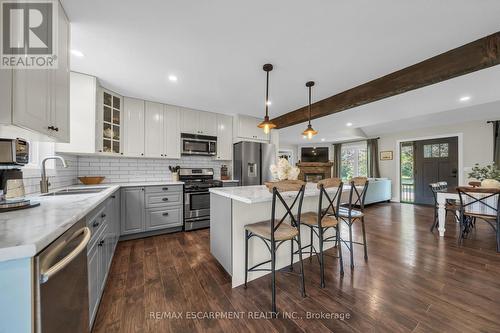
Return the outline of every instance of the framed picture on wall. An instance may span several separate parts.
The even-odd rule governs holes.
[[[381,151],[380,154],[380,160],[384,161],[385,160],[393,160],[393,151]]]

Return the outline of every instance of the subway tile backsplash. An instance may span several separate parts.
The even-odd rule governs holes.
[[[146,181],[158,181],[171,180],[171,174],[168,167],[170,165],[174,166],[200,168],[213,168],[215,173],[214,177],[220,180],[220,169],[221,165],[226,164],[230,170],[231,166],[231,161],[220,161],[214,160],[210,157],[194,156],[184,156],[180,159],[152,159],[138,158],[116,157],[88,156],[78,156],[78,176],[106,176],[104,183]]]
[[[230,174],[232,165],[231,161],[220,161],[214,160],[210,157],[196,156],[184,156],[180,159],[156,159],[100,156],[79,156],[60,154],[68,161],[68,168],[63,168],[58,161],[50,179],[52,189],[62,187],[73,185],[79,183],[77,177],[82,176],[105,176],[103,183],[149,181],[167,181],[172,179],[168,166],[170,165],[188,168],[213,168],[215,173],[214,178],[220,180],[220,167],[224,164],[228,166]],[[25,177],[24,181],[27,194],[39,193],[39,188],[40,176],[34,177]]]

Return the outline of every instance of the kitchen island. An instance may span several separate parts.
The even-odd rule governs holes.
[[[245,225],[271,219],[271,211],[272,193],[263,185],[250,186],[223,188],[210,188],[211,212],[210,247],[212,254],[232,277],[232,288],[236,287],[244,283],[245,269]],[[249,240],[249,267],[270,258],[269,252],[262,240],[254,237]],[[307,182],[302,207],[302,213],[309,212],[317,212],[318,208],[319,191],[316,184]],[[285,242],[278,250],[276,256],[276,267],[280,269],[290,264],[290,242]],[[301,226],[301,238],[302,246],[310,244],[310,233],[309,228]],[[248,282],[269,273],[267,272],[248,272]],[[291,204],[297,192],[286,192],[282,194],[287,203]],[[276,204],[276,215],[279,220],[286,212],[280,202]],[[349,186],[344,186],[342,195],[344,200],[349,191]],[[333,247],[333,242],[327,242],[323,248],[327,249]],[[329,229],[325,235],[332,236],[335,230]],[[314,235],[313,239],[316,249],[318,249],[317,237]],[[338,188],[329,188],[328,193],[335,193]],[[294,263],[299,260],[298,255],[294,255]],[[327,200],[323,200],[324,208],[327,208]],[[294,207],[293,213],[297,213],[297,207]],[[310,254],[303,254],[304,259]]]

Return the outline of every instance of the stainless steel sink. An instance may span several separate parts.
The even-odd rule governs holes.
[[[101,187],[97,188],[73,188],[60,190],[53,192],[40,195],[42,196],[50,196],[69,195],[88,194],[99,193],[107,189],[107,187]]]

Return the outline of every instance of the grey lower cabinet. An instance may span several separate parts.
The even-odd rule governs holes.
[[[120,234],[120,192],[116,191],[103,203],[91,212],[87,217],[87,225],[90,229],[92,233],[91,239],[88,246],[87,255],[89,294],[89,314],[90,326],[92,326],[105,285],[114,253]]]
[[[163,230],[181,230],[183,223],[183,215],[182,184],[173,186],[126,187],[116,191],[86,217],[87,226],[91,231],[92,235],[87,248],[87,253],[90,327],[92,327],[103,292],[117,243],[121,235],[136,235],[140,236],[149,232],[163,232]]]
[[[130,235],[172,229],[177,230],[183,226],[183,190],[182,185],[175,185],[171,186],[159,186],[137,187],[123,188],[121,191],[121,212],[122,216],[121,235]]]
[[[125,235],[139,233],[145,230],[145,187],[131,187],[121,189],[121,213],[122,217],[121,226],[121,235]]]

